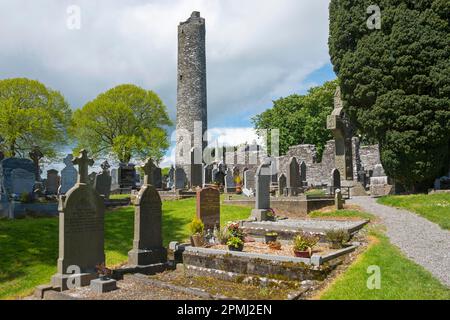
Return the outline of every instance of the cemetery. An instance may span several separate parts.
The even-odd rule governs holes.
[[[450,174],[438,177],[422,195],[411,194],[407,179],[399,179],[388,163],[381,143],[362,137],[355,129],[355,120],[347,113],[345,87],[337,83],[330,97],[330,110],[321,126],[333,139],[324,141],[323,149],[311,143],[290,144],[282,154],[269,154],[267,145],[251,143],[234,146],[211,146],[204,138],[208,130],[205,19],[195,10],[188,19],[178,25],[178,64],[174,163],[167,167],[161,165],[161,156],[136,136],[120,145],[107,145],[107,155],[98,151],[96,144],[119,140],[100,133],[100,140],[88,141],[95,133],[83,127],[87,121],[83,112],[97,106],[127,104],[116,96],[133,97],[132,107],[139,108],[153,98],[162,109],[155,113],[166,114],[164,106],[156,94],[128,85],[119,86],[103,94],[72,115],[78,126],[74,130],[78,145],[69,153],[55,157],[36,141],[26,155],[0,151],[0,299],[53,300],[289,300],[342,299],[450,299],[449,259],[450,241]],[[367,284],[371,266],[381,267],[383,290],[374,291]],[[141,131],[155,133],[154,141],[168,133],[157,127]],[[137,141],[137,147],[127,149],[127,143]],[[161,127],[171,124],[167,115]],[[169,147],[162,142],[159,152]]]

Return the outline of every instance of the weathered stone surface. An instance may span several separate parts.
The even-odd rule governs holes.
[[[177,167],[175,170],[175,189],[179,190],[181,189],[185,189],[186,185],[186,174],[184,169],[180,167]]]
[[[332,190],[333,194],[337,189],[341,189],[341,180],[340,171],[337,169],[333,169],[331,173],[330,185],[332,188],[331,192]]]
[[[205,227],[205,231],[214,229],[214,227],[220,228],[220,193],[218,189],[209,187],[197,190],[197,204],[196,209],[197,217],[204,223]]]
[[[52,169],[51,169],[47,171],[46,188],[46,193],[52,195],[57,194],[60,184],[60,178],[58,174],[58,170]]]
[[[270,194],[271,174],[271,170],[270,163],[266,163],[261,165],[258,169],[256,173],[256,189],[255,208],[252,212],[252,217],[256,218],[259,221],[263,221],[267,219],[267,212],[270,208]]]
[[[235,182],[233,170],[230,168],[229,167],[226,171],[225,182],[225,192],[229,193],[237,191],[236,190],[236,184]]]
[[[11,177],[12,193],[18,195],[25,193],[29,194],[33,192],[34,187],[35,183],[35,174],[26,170],[19,168],[11,171]]]
[[[134,233],[133,249],[128,253],[129,261],[129,265],[136,266],[144,266],[158,263],[162,263],[166,261],[167,255],[165,248],[163,247],[162,230],[162,204],[160,196],[158,192],[154,186],[149,184],[149,177],[153,171],[153,163],[148,159],[144,167],[145,176],[143,184],[135,201],[135,210]]]
[[[254,190],[255,188],[255,178],[256,170],[252,169],[251,169],[244,171],[244,188],[250,190]]]
[[[206,74],[205,19],[201,18],[199,12],[193,12],[190,18],[186,22],[181,22],[178,28],[178,76],[177,99],[176,155],[175,155],[177,167],[182,166],[185,171],[187,177],[191,178],[189,153],[192,147],[198,148],[203,151],[208,143],[202,139],[207,129],[207,97]]]
[[[120,189],[121,188],[136,188],[136,172],[135,165],[133,164],[127,164],[122,163],[119,165],[118,176],[118,180]]]
[[[113,279],[105,280],[99,279],[95,279],[90,282],[90,288],[94,293],[99,294],[100,294],[116,290],[117,288],[117,281]]]
[[[287,186],[287,179],[285,175],[283,174],[281,174],[278,180],[278,192],[279,196],[283,196],[285,195],[285,191]]]
[[[79,175],[77,183],[66,195],[60,197],[59,210],[59,256],[57,266],[57,274],[53,276],[52,282],[55,286],[59,286],[63,290],[67,288],[67,283],[69,276],[76,270],[83,275],[80,276],[81,285],[89,285],[89,281],[96,276],[96,266],[105,262],[104,245],[104,212],[105,210],[103,198],[88,183],[88,166],[93,166],[93,159],[88,159],[86,150],[82,150],[80,157],[76,158],[73,163],[79,165]],[[69,267],[76,268],[71,270]]]
[[[35,165],[32,161],[28,159],[18,158],[8,158],[1,161],[0,172],[0,184],[1,188],[6,195],[13,194],[13,186],[12,171],[18,169],[24,170],[30,172],[35,176]],[[25,189],[24,187],[26,193],[29,189],[27,181]],[[30,179],[27,174],[26,180],[29,181]],[[32,187],[30,192],[33,191],[33,185]],[[34,186],[34,182],[35,178],[33,178],[33,184]],[[22,175],[26,175],[23,172]]]
[[[78,172],[77,171],[73,165],[72,160],[73,162],[73,155],[69,153],[64,159],[65,168],[61,170],[61,184],[59,190],[59,194],[64,194],[66,193],[76,184]]]
[[[337,189],[335,192],[335,204],[336,210],[340,210],[344,209],[344,205],[343,200],[342,193],[340,189]]]
[[[287,188],[289,196],[297,196],[298,194],[299,183],[300,179],[299,170],[299,166],[296,158],[292,157],[289,162],[288,168],[287,181]]]
[[[96,175],[94,186],[95,190],[106,199],[109,199],[111,191],[112,178],[110,174],[108,169],[103,169],[102,173]]]
[[[163,185],[162,174],[162,169],[158,167],[155,167],[153,171],[153,177],[152,181],[155,188],[158,189],[162,189]]]
[[[202,156],[202,149],[198,147],[196,147],[191,149],[191,156],[190,181],[190,185],[192,189],[195,189],[195,187],[201,187],[203,184],[203,176],[202,169],[203,171]]]

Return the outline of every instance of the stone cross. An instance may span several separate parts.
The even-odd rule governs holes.
[[[102,168],[103,172],[104,172],[108,171],[111,166],[110,165],[108,162],[108,161],[105,160],[100,166]]]
[[[29,154],[30,159],[32,160],[35,165],[36,169],[35,173],[36,181],[40,181],[40,173],[39,162],[41,158],[43,158],[44,155],[43,154],[40,150],[38,146],[33,146],[33,147]]]
[[[82,184],[87,184],[88,182],[88,170],[89,166],[93,166],[95,160],[88,158],[87,153],[88,152],[84,149],[80,151],[80,156],[76,158],[72,161],[74,165],[78,165],[79,166],[79,170],[78,179],[77,183]]]
[[[150,158],[146,160],[146,161],[142,167],[142,168],[144,172],[144,177],[143,186],[146,186],[151,184],[151,180],[153,173],[154,168],[155,170],[155,166],[152,160]]]

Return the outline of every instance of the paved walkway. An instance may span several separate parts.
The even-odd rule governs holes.
[[[348,201],[348,203],[358,205],[366,211],[380,217],[387,229],[387,235],[392,243],[401,249],[406,256],[432,273],[438,279],[443,283],[450,287],[450,232],[442,229],[436,224],[420,216],[409,211],[395,208],[378,204],[375,199],[368,197],[356,197]]]

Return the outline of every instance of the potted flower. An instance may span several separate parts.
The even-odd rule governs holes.
[[[243,251],[244,245],[244,243],[242,239],[238,237],[233,236],[229,238],[227,242],[227,245],[230,251]]]
[[[191,235],[191,242],[192,246],[196,247],[200,247],[204,245],[204,225],[201,220],[197,219],[199,218],[194,218],[190,224],[189,226]]]
[[[318,243],[319,239],[318,237],[313,234],[303,232],[295,237],[294,239],[293,250],[296,257],[309,258],[311,257],[312,253],[312,248]]]
[[[229,234],[232,237],[236,237],[242,239],[240,240],[244,240],[245,236],[245,235],[239,224],[240,223],[231,223],[227,226]]]
[[[239,175],[238,174],[235,178],[236,192],[236,194],[240,195],[241,193],[242,195],[242,183],[241,179]]]
[[[112,270],[106,267],[104,262],[100,264],[96,265],[96,269],[97,273],[101,280],[107,280],[111,279],[112,274]]]
[[[267,244],[272,242],[276,242],[277,241],[278,233],[274,232],[267,232],[265,235],[265,243]]]
[[[345,244],[349,241],[350,237],[349,233],[346,230],[342,229],[333,229],[328,231],[327,231],[325,235],[326,239],[331,243],[330,247],[333,249],[339,249],[343,248]]]

